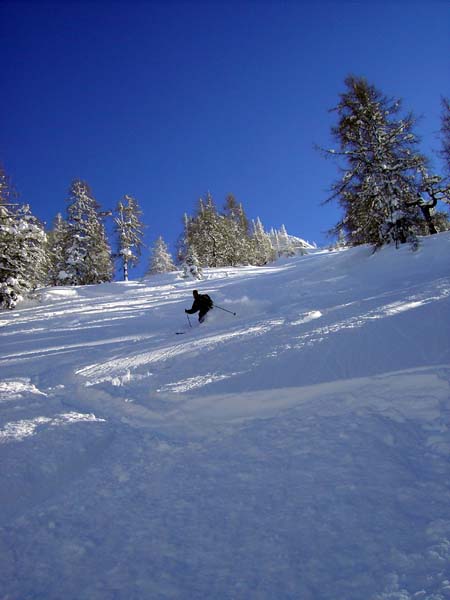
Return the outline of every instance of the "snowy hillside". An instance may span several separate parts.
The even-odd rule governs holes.
[[[385,248],[373,255],[367,246],[337,252],[315,251],[264,267],[211,270],[196,287],[236,316],[215,307],[203,325],[190,327],[183,309],[191,306],[193,284],[170,274],[137,282],[44,290],[43,303],[0,314],[0,599],[5,600],[201,600],[442,600],[450,598],[450,234],[425,238],[419,250]]]

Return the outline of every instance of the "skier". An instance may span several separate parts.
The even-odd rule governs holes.
[[[206,315],[209,310],[213,308],[213,303],[209,295],[205,294],[199,294],[197,290],[193,290],[194,301],[191,309],[185,309],[185,314],[193,314],[199,311],[199,323],[202,323],[205,319]]]

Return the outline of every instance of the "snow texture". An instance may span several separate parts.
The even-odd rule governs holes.
[[[450,312],[449,233],[422,239],[419,250],[385,248],[374,254],[368,246],[331,252],[316,250],[266,266],[206,270],[195,287],[238,316],[214,308],[204,324],[188,323],[183,310],[191,305],[192,283],[171,272],[139,281],[41,290],[42,305],[30,302],[13,311],[0,313],[0,596],[1,600],[284,599],[319,600],[444,600],[450,598]]]

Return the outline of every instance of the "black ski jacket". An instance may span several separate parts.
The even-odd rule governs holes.
[[[184,311],[188,314],[193,314],[200,311],[201,313],[206,314],[209,310],[213,308],[213,303],[209,295],[205,294],[198,294],[192,305],[191,309],[187,309]]]

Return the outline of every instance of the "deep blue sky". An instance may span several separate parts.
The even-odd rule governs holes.
[[[289,232],[324,245],[326,231],[339,219],[337,206],[321,206],[338,171],[313,148],[315,144],[331,148],[330,128],[337,117],[328,110],[336,105],[348,73],[364,76],[388,96],[403,98],[404,108],[423,117],[415,130],[422,136],[422,150],[431,157],[438,148],[442,95],[450,96],[450,3],[441,1],[316,2],[71,2],[0,2],[0,54],[2,61],[2,92],[0,96],[0,159],[21,195],[38,217],[50,224],[58,210],[64,214],[67,191],[73,178],[86,179],[103,208],[112,208],[125,193],[135,196],[143,208],[149,245],[161,234],[171,246],[181,232],[183,212],[192,213],[199,197],[210,191],[220,207],[229,192],[242,201],[250,219],[259,215],[267,229],[285,224]],[[442,170],[438,157],[433,159],[437,171]]]

